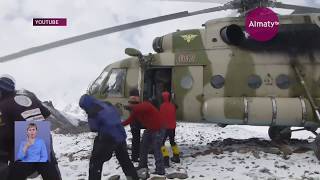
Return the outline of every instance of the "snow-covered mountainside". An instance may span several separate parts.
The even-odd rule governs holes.
[[[72,134],[76,134],[84,132],[89,132],[89,129],[85,114],[83,111],[81,111],[79,106],[72,106],[70,105],[68,109],[63,111],[57,110],[53,105],[51,101],[45,101],[47,102],[43,102],[43,105],[48,108],[51,113],[51,115],[48,119],[51,123],[51,129],[55,132],[61,134],[68,134],[68,133]],[[71,111],[71,108],[76,110]]]
[[[313,134],[306,132],[293,133],[293,138],[288,145],[278,145],[271,142],[267,134],[267,128],[263,127],[231,126],[220,128],[213,124],[183,123],[178,123],[176,139],[181,150],[182,163],[178,164],[171,163],[171,168],[167,169],[167,173],[174,172],[187,172],[189,179],[240,179],[244,180],[249,179],[320,179],[320,162],[315,156],[312,148]],[[89,158],[92,148],[94,133],[84,133],[76,135],[53,134],[54,147],[63,179],[70,180],[83,180],[88,179]],[[107,179],[111,176],[117,174],[121,175],[121,179],[125,179],[124,175],[115,157],[105,163],[103,168],[102,179]],[[128,136],[128,146],[131,147],[131,137],[130,128],[126,128]],[[150,154],[149,164],[149,168],[154,169],[154,163],[153,158]]]
[[[78,104],[79,103],[70,103],[72,104],[68,104],[59,112],[61,112],[69,117],[73,119],[77,119],[82,121],[86,121],[86,117],[87,118],[85,113],[80,107]]]

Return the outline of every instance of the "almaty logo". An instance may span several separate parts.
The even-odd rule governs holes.
[[[188,42],[186,43],[189,43],[197,37],[199,35],[191,34],[187,34],[185,35],[181,35],[182,38],[186,41]]]
[[[246,25],[246,31],[249,35],[249,37],[258,41],[268,41],[272,39],[277,35],[280,23],[279,24],[279,19],[276,13],[271,10],[272,9],[266,8],[257,8],[247,13],[245,25]]]

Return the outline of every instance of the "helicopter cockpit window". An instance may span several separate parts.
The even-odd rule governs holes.
[[[262,85],[262,81],[260,77],[257,75],[250,75],[248,79],[248,86],[253,89],[257,89]]]
[[[94,82],[90,85],[89,92],[90,94],[94,94],[98,93],[98,92],[101,87],[103,81],[107,76],[109,72],[108,70],[104,70]]]
[[[290,85],[290,80],[288,76],[284,74],[280,74],[276,79],[276,85],[281,89],[288,89]]]
[[[123,97],[124,95],[124,87],[126,70],[124,69],[112,69],[107,80],[104,84],[103,88],[101,91],[102,93],[107,95],[107,97]]]
[[[216,76],[212,76],[211,81],[210,81],[213,88],[218,89],[222,88],[224,86],[225,80],[223,76],[219,75],[214,75]]]

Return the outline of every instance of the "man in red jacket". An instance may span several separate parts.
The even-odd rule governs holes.
[[[175,138],[176,118],[176,106],[172,103],[170,101],[170,93],[166,91],[162,93],[163,101],[163,102],[160,107],[160,111],[161,115],[165,118],[166,126],[166,130],[165,135],[163,141],[163,145],[161,148],[162,153],[164,158],[164,164],[169,167],[169,153],[166,147],[165,146],[165,142],[168,137],[169,137],[170,142],[173,154],[173,157],[170,159],[174,162],[178,163],[180,162],[179,153],[180,155],[179,149],[176,143],[175,142]]]
[[[132,137],[132,141],[131,156],[131,160],[134,162],[139,162],[140,146],[141,136],[141,132],[140,134],[141,129],[146,129],[138,122],[140,121],[134,121],[134,122],[130,124],[131,131]],[[130,97],[128,103],[132,104],[136,104],[140,103],[140,99],[139,98],[135,99],[134,97],[139,97],[139,90],[136,88],[130,90],[129,95],[133,97],[131,99]],[[127,110],[131,111],[130,109]]]
[[[148,155],[148,150],[151,145],[154,152],[155,163],[156,169],[154,173],[160,175],[164,175],[165,173],[163,158],[161,151],[161,149],[164,133],[164,124],[163,119],[160,113],[149,101],[146,100],[142,102],[137,104],[128,104],[131,111],[130,115],[128,119],[121,123],[125,126],[132,123],[136,121],[140,122],[146,129],[143,134],[141,143],[140,148],[140,153],[139,157],[140,159],[138,169],[145,168],[149,168],[147,167]],[[139,100],[139,96],[131,96],[130,99],[135,101]]]

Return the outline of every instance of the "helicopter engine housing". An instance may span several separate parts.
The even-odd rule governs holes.
[[[225,27],[221,29],[220,34],[221,37],[224,42],[228,44],[234,45],[238,45],[245,39],[245,35],[241,27],[237,25],[233,24],[230,25]]]

